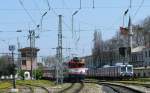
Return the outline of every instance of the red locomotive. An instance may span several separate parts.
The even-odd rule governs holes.
[[[67,72],[67,78],[66,76],[67,80],[72,81],[80,81],[84,79],[86,74],[86,71],[85,64],[84,60],[79,58],[80,57],[75,57],[67,63],[67,67],[68,71]]]

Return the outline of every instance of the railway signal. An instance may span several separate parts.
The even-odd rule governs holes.
[[[15,69],[14,56],[15,45],[9,45],[9,51],[13,52],[12,53],[12,57],[13,67],[14,72],[13,70],[13,89],[10,91],[14,92],[17,92],[19,90],[15,88],[17,87],[16,86],[15,75]]]

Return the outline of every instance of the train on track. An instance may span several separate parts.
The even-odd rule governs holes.
[[[87,78],[104,79],[102,80],[111,79],[129,79],[133,77],[134,77],[133,69],[133,65],[125,64],[117,64],[113,66],[104,66],[100,68],[86,68],[85,65],[86,64],[84,60],[84,59],[77,57],[75,57],[70,60],[64,63],[63,64],[63,75],[64,81],[81,81],[85,79],[86,78]],[[53,80],[56,80],[56,70],[54,67],[53,69],[49,68],[46,70],[45,68],[44,72],[45,70],[44,76],[45,78],[49,78]]]
[[[66,63],[64,74],[64,79],[68,81],[79,81],[84,80],[86,73],[87,68],[85,68],[85,61],[84,60],[79,58],[80,57],[74,57],[74,58],[70,60],[70,61]]]
[[[134,74],[133,71],[133,66],[128,64],[124,65],[123,64],[121,65],[109,66],[105,66],[101,68],[89,68],[87,71],[86,77],[89,78],[104,79],[128,79],[132,78]]]
[[[72,59],[68,61],[63,63],[63,75],[64,81],[75,81],[73,82],[84,80],[86,73],[87,68],[85,68],[85,63],[84,59],[82,59],[78,57],[73,57]],[[51,67],[47,67],[42,70],[44,70],[43,79],[57,80],[56,79],[56,73],[57,75],[56,71],[56,67],[53,67],[49,68]]]

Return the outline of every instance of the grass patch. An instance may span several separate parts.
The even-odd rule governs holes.
[[[16,84],[20,84],[33,85],[33,86],[35,85],[38,86],[36,85],[41,86],[49,86],[50,87],[54,85],[54,83],[50,81],[46,80],[17,80]]]
[[[4,89],[8,88],[12,86],[12,83],[8,81],[4,81],[0,82],[0,89]]]
[[[136,79],[136,81],[143,82],[150,82],[150,78],[140,78]]]
[[[150,87],[150,78],[138,78],[138,79],[126,81],[113,81],[113,82],[127,84],[136,85],[140,85],[148,87],[149,85]]]

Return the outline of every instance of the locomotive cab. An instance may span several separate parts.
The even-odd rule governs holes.
[[[120,72],[121,76],[126,78],[127,77],[132,77],[133,75],[133,66],[131,65],[123,65],[119,68],[121,69]]]
[[[74,57],[73,59],[68,62],[68,71],[67,75],[68,75],[67,79],[71,82],[71,81],[75,81],[75,82],[83,80],[85,77],[86,70],[85,66],[84,68],[85,64],[84,60],[77,57]]]

